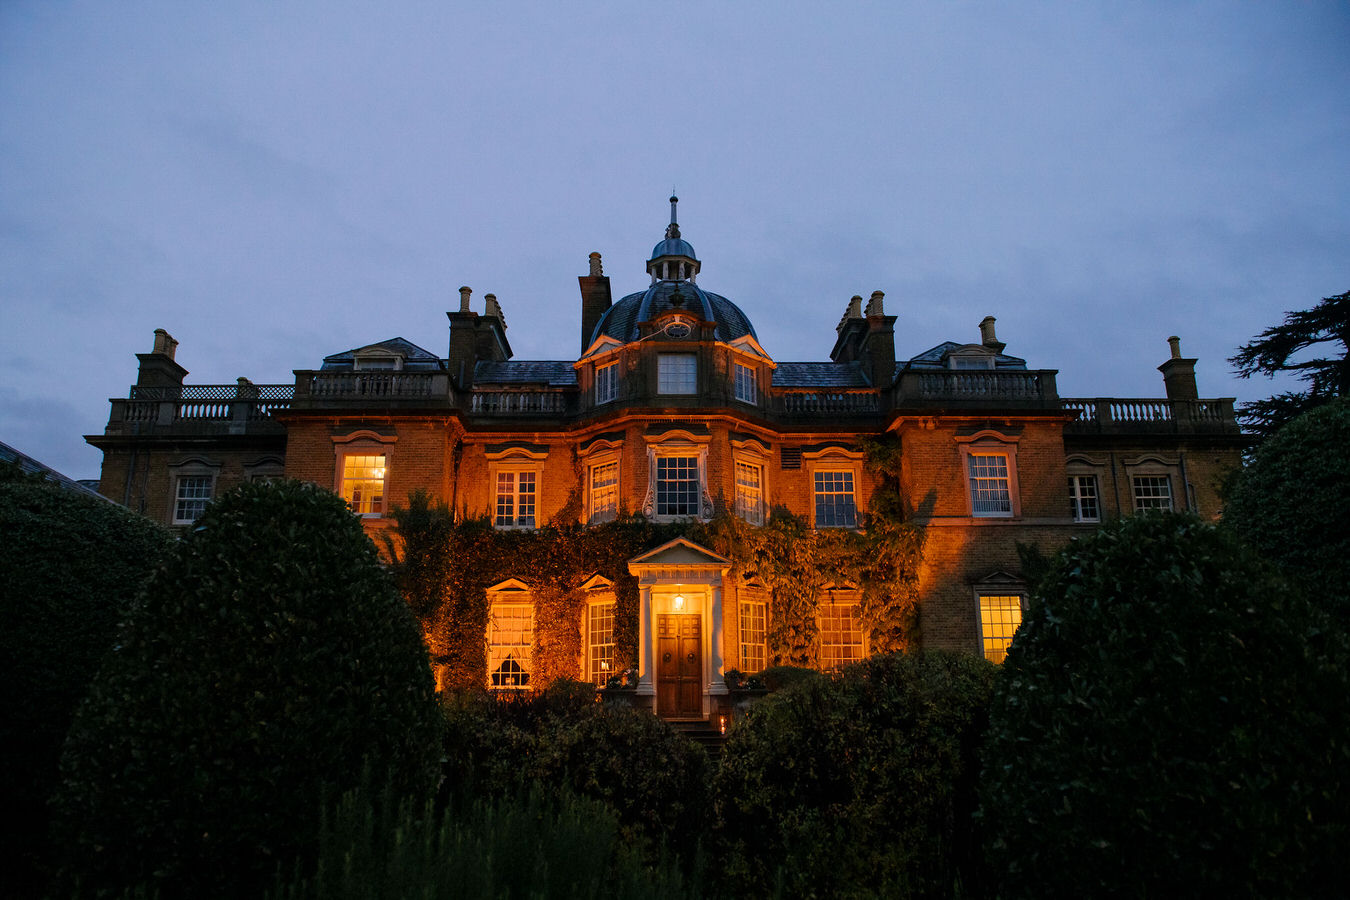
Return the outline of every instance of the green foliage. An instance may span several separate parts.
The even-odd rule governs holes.
[[[770,692],[792,687],[803,682],[823,677],[819,670],[793,666],[772,666],[763,670],[758,677],[763,686]]]
[[[565,683],[556,682],[547,692],[534,696],[490,695],[480,691],[455,693],[445,697],[447,782],[462,798],[504,796],[539,787],[548,790],[564,789],[603,802],[614,812],[626,841],[654,850],[666,842],[691,856],[706,819],[709,763],[705,752],[656,716],[624,706],[602,706]]]
[[[0,477],[0,604],[3,613],[0,647],[0,796],[5,798],[0,818],[0,868],[16,893],[36,893],[47,828],[47,799],[57,783],[60,751],[76,707],[113,640],[116,625],[149,574],[172,545],[170,531],[113,503],[47,483],[40,475],[29,475],[9,464],[11,478]]]
[[[766,896],[777,883],[787,896],[951,896],[960,884],[969,889],[975,845],[970,824],[975,802],[976,760],[995,668],[981,658],[936,652],[913,656],[896,654],[876,657],[848,667],[836,676],[812,678],[765,698],[732,728],[714,785],[716,824],[722,868],[730,896]]]
[[[1321,299],[1312,309],[1288,312],[1282,324],[1268,328],[1238,351],[1229,361],[1242,379],[1257,375],[1273,376],[1278,373],[1294,373],[1309,386],[1303,393],[1286,392],[1265,400],[1241,405],[1240,416],[1251,431],[1265,438],[1300,414],[1335,398],[1350,395],[1350,292]],[[1294,359],[1302,352],[1321,344],[1339,345],[1339,352],[1309,359]]]
[[[439,815],[428,805],[365,801],[359,793],[348,794],[322,822],[318,871],[310,878],[295,878],[272,893],[274,900],[403,900],[411,897],[452,900],[528,900],[532,898],[676,898],[701,896],[696,886],[689,886],[673,860],[649,866],[621,840],[614,816],[603,804],[563,792],[547,795],[535,789],[529,793],[449,807]]]
[[[1229,534],[1190,516],[1160,514],[1115,522],[1065,548],[1034,599],[1001,672],[992,706],[982,781],[982,813],[988,830],[990,870],[1004,897],[1213,896],[1331,896],[1343,892],[1338,858],[1350,841],[1345,810],[1350,802],[1350,712],[1346,702],[1350,667],[1345,644],[1307,605]]]
[[[380,565],[374,548],[340,498],[311,484],[247,484],[218,498],[154,576],[128,618],[71,729],[61,766],[65,782],[56,799],[59,833],[69,875],[94,894],[148,881],[167,895],[249,895],[269,880],[276,866],[313,850],[321,799],[357,785],[364,769],[397,792],[426,795],[437,776],[439,725],[424,649],[411,615]]]
[[[803,519],[778,511],[761,528],[724,513],[708,523],[655,524],[636,516],[594,526],[551,526],[532,531],[500,531],[483,520],[454,522],[451,511],[420,493],[411,496],[408,508],[393,511],[399,534],[389,545],[399,582],[420,619],[436,664],[442,667],[446,686],[461,688],[482,686],[487,675],[483,640],[488,616],[486,588],[512,577],[528,582],[536,607],[535,686],[547,686],[554,678],[578,676],[580,625],[587,601],[580,585],[597,573],[614,582],[616,601],[616,668],[636,666],[639,605],[638,581],[627,571],[628,560],[676,537],[686,537],[732,559],[735,577],[760,579],[771,596],[770,630],[766,640],[773,663],[814,665],[817,649],[816,612],[829,584],[856,584],[862,589],[861,617],[877,652],[905,649],[912,642],[917,611],[917,570],[922,550],[922,531],[882,515],[869,518],[867,530],[812,529]]]
[[[1229,486],[1222,520],[1264,556],[1282,566],[1290,577],[1304,581],[1310,594],[1338,612],[1343,622],[1350,621],[1350,398],[1340,398],[1302,415],[1265,440]]]

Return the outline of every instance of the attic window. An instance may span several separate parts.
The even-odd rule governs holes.
[[[994,368],[994,359],[992,355],[981,353],[964,353],[950,355],[947,360],[949,368],[956,370],[988,370]]]

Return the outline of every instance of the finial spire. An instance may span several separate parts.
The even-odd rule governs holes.
[[[666,239],[680,239],[680,234],[677,219],[677,209],[678,197],[673,194],[670,198],[671,210],[671,220],[666,233]]]

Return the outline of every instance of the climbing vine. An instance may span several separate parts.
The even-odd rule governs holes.
[[[528,583],[536,611],[534,680],[541,687],[560,677],[579,677],[582,620],[587,600],[582,585],[595,574],[612,581],[615,598],[615,663],[620,669],[637,664],[639,595],[637,579],[628,572],[627,561],[676,537],[685,537],[731,559],[733,577],[762,583],[770,601],[768,648],[771,664],[815,665],[818,647],[817,611],[832,590],[857,590],[861,593],[860,615],[874,653],[908,649],[914,638],[917,615],[917,572],[922,550],[922,531],[904,520],[900,507],[898,443],[886,439],[863,442],[866,464],[880,481],[861,530],[813,529],[805,519],[778,508],[761,527],[724,512],[705,523],[656,523],[624,513],[615,521],[591,526],[553,523],[533,531],[496,531],[486,519],[455,519],[451,509],[420,491],[392,513],[398,527],[385,544],[399,583],[422,626],[441,682],[447,686],[482,686],[486,671],[485,640],[488,613],[487,588],[513,577]]]

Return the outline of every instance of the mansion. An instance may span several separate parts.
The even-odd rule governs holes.
[[[346,499],[372,536],[391,526],[390,510],[421,488],[463,517],[485,517],[500,530],[597,523],[636,513],[656,522],[705,521],[725,512],[756,526],[781,509],[820,529],[858,529],[882,481],[866,466],[860,441],[889,437],[898,443],[900,505],[925,536],[918,578],[918,643],[1000,659],[1020,619],[1026,590],[1017,545],[1053,550],[1105,520],[1156,509],[1187,509],[1209,518],[1219,514],[1217,487],[1244,447],[1230,399],[1199,399],[1194,366],[1175,337],[1160,368],[1165,396],[1147,399],[1060,397],[1055,372],[1009,354],[988,316],[961,339],[897,354],[894,324],[880,291],[844,302],[827,361],[776,361],[760,343],[746,309],[702,286],[700,258],[680,233],[671,197],[671,222],[646,263],[646,284],[616,300],[597,252],[579,281],[579,342],[574,359],[514,360],[502,305],[489,293],[476,310],[470,288],[461,288],[443,354],[395,337],[332,354],[288,384],[188,385],[170,334],[158,329],[127,398],[114,399],[105,432],[86,439],[104,452],[100,493],[166,524],[188,527],[216,495],[243,481],[287,477],[328,485]],[[681,538],[646,550],[627,564],[638,583],[636,697],[668,719],[707,719],[726,704],[726,671],[756,672],[774,661],[765,646],[771,606],[761,584],[739,582],[729,559]],[[512,578],[488,589],[487,687],[529,687],[537,626],[528,581]],[[613,582],[597,576],[586,583],[575,675],[603,685],[616,666]],[[839,665],[870,653],[852,585],[832,584],[817,618],[820,665]]]

